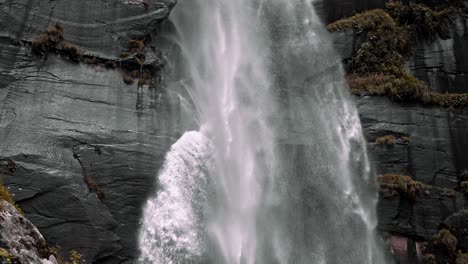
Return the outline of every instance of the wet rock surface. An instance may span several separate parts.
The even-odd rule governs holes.
[[[0,1],[0,25],[11,25],[0,27],[0,174],[28,218],[42,233],[50,245],[58,245],[66,252],[77,250],[87,263],[131,263],[137,255],[136,240],[143,203],[156,186],[156,175],[170,146],[184,132],[193,128],[194,120],[189,107],[180,98],[178,88],[161,85],[128,85],[123,82],[120,67],[108,68],[99,63],[73,63],[60,53],[52,52],[43,57],[32,55],[30,43],[38,32],[46,30],[48,26],[58,23],[64,28],[64,38],[80,47],[82,52],[99,60],[117,60],[122,52],[128,49],[128,41],[136,37],[147,37],[145,53],[149,63],[155,60],[162,62],[162,54],[152,37],[157,35],[158,25],[167,16],[175,1],[158,0],[146,1]],[[95,189],[85,182],[85,177],[91,177],[103,193],[103,197],[97,197]]]
[[[463,211],[467,205],[466,196],[460,186],[462,172],[468,168],[468,157],[465,152],[468,147],[468,109],[453,109],[429,108],[418,105],[404,105],[395,103],[386,98],[378,97],[355,97],[366,137],[368,141],[371,160],[378,175],[389,173],[394,173],[411,176],[415,180],[428,185],[412,200],[400,193],[396,192],[390,195],[381,189],[378,207],[379,230],[386,234],[396,234],[405,238],[407,250],[398,257],[402,263],[417,263],[418,259],[415,255],[417,242],[430,241],[442,226],[449,226],[453,223],[460,225],[460,214],[464,215]],[[397,140],[395,144],[389,145],[376,144],[376,138],[393,134]],[[465,233],[459,231],[455,235],[461,240],[460,249],[466,248]],[[400,141],[402,137],[409,137],[409,142]]]

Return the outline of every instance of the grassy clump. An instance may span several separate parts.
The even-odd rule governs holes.
[[[88,187],[90,191],[94,192],[96,195],[100,200],[104,199],[105,196],[103,190],[96,181],[93,177],[89,176],[85,176],[84,179],[84,181]]]
[[[468,193],[468,181],[462,181],[460,184],[460,186],[464,193]]]
[[[456,237],[448,230],[444,228],[444,229],[440,230],[438,234],[437,234],[432,238],[432,242],[435,247],[441,250],[445,253],[452,257],[456,256],[456,252],[458,241]]]
[[[9,263],[7,264],[13,263],[14,256],[15,255],[6,249],[0,247],[0,262],[3,263]]]
[[[6,187],[0,179],[0,201],[3,200],[15,207],[18,212],[22,213],[22,211],[20,207],[16,204],[15,203],[10,193]],[[0,210],[4,209],[2,208],[1,207],[1,203],[0,205]]]
[[[133,39],[128,42],[129,49],[129,53],[144,53],[145,45],[144,40]]]
[[[55,246],[50,248],[48,253],[55,256],[57,260],[58,264],[79,264],[84,263],[82,260],[82,256],[78,251],[74,250],[70,251],[68,255],[69,255],[67,259],[64,255],[60,253],[61,249],[61,247],[59,246]]]
[[[409,144],[411,142],[411,138],[408,136],[402,136],[401,139],[402,143],[407,144]]]
[[[410,74],[405,67],[404,59],[410,52],[411,45],[419,38],[429,39],[437,34],[448,34],[452,25],[451,19],[452,9],[446,8],[434,9],[424,5],[412,3],[405,5],[400,2],[392,1],[387,4],[386,9],[376,9],[357,14],[351,17],[340,20],[328,25],[328,29],[333,32],[348,29],[353,29],[363,36],[363,41],[348,64],[348,83],[353,93],[357,95],[367,95],[386,96],[396,102],[415,102],[427,105],[434,105],[444,107],[462,107],[468,105],[468,94],[446,94],[434,92],[423,82]]]
[[[422,262],[425,264],[437,264],[436,258],[435,255],[431,254],[424,254],[422,257]]]
[[[63,36],[64,30],[62,26],[58,24],[51,26],[46,30],[48,31],[38,33],[32,43],[33,49],[33,51],[39,54],[44,55],[49,49],[54,48],[55,48],[57,44],[63,40]]]
[[[81,51],[79,47],[69,42],[64,40],[63,33],[64,35],[64,30],[62,26],[58,24],[49,27],[46,31],[38,33],[32,43],[32,51],[40,55],[45,55],[49,50],[57,48],[57,45],[62,42],[61,48],[58,52],[64,55],[74,62],[80,62],[82,56]]]
[[[386,96],[397,102],[417,102],[427,106],[455,107],[463,107],[468,105],[468,94],[453,94],[433,92],[426,84],[408,73],[405,73],[399,76],[379,73],[380,74],[369,74],[365,75],[353,74],[347,76],[347,81],[352,93],[356,95],[363,95]]]
[[[396,174],[386,174],[378,177],[378,182],[383,185],[390,190],[396,191],[403,195],[412,201],[416,200],[416,195],[427,186],[420,182],[414,180],[409,176],[402,175]]]
[[[460,178],[464,181],[468,181],[468,170],[463,170],[460,176]]]
[[[359,74],[385,73],[392,72],[392,73],[399,72],[404,62],[402,54],[406,54],[409,47],[408,36],[407,32],[404,28],[398,27],[393,18],[385,11],[381,9],[372,10],[357,14],[351,17],[332,23],[327,27],[331,32],[351,28],[365,35],[364,40],[360,47],[351,60],[349,67],[350,73]]]
[[[74,62],[79,62],[81,58],[81,53],[80,48],[73,44],[69,42],[65,41],[62,45],[62,49],[64,53],[68,56],[68,58]]]
[[[391,135],[386,135],[388,136],[383,136],[376,139],[376,144],[381,145],[393,146],[394,145],[397,143],[397,140],[395,136]]]
[[[467,253],[463,253],[459,252],[457,255],[457,257],[455,261],[455,264],[468,264],[468,255]]]
[[[391,1],[386,4],[386,10],[396,21],[400,25],[407,25],[412,31],[415,38],[432,40],[438,35],[442,38],[449,38],[451,35],[451,29],[454,25],[452,18],[454,14],[455,10],[445,6],[438,6],[434,8],[431,8],[423,4],[415,3],[410,3],[406,5],[399,1]]]
[[[133,39],[128,42],[128,50],[120,54],[120,58],[124,60],[131,58],[132,64],[128,64],[122,72],[122,76],[124,83],[129,84],[133,84],[134,80],[138,79],[138,86],[150,84],[154,77],[151,70],[144,66],[145,58],[144,52],[145,52],[145,39]]]
[[[74,250],[73,249],[70,253],[70,258],[69,256],[70,264],[80,264],[81,262],[81,256],[82,258],[81,254]]]

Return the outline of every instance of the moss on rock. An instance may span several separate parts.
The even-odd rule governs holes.
[[[327,28],[332,32],[351,28],[364,36],[364,40],[349,62],[347,80],[353,94],[360,95],[386,96],[396,102],[414,102],[430,106],[438,106],[450,108],[455,107],[463,107],[468,105],[468,94],[451,94],[434,92],[424,83],[409,73],[404,64],[404,58],[410,53],[412,44],[419,38],[430,39],[436,35],[450,35],[450,31],[453,26],[451,17],[460,9],[457,4],[452,7],[436,7],[432,8],[422,4],[411,3],[406,5],[398,1],[391,1],[386,5],[386,9],[377,9],[366,11],[330,24]]]

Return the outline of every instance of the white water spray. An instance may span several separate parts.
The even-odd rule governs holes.
[[[190,94],[196,108],[202,129],[183,136],[168,153],[164,167],[159,175],[160,189],[155,197],[149,200],[145,208],[140,236],[141,262],[148,263],[282,264],[293,263],[384,263],[374,236],[375,220],[375,194],[369,184],[371,174],[358,115],[349,98],[339,60],[330,46],[330,41],[309,1],[269,0],[181,0],[171,16],[179,34],[173,41],[178,44],[182,53],[184,69],[174,69],[185,73],[190,85]]]

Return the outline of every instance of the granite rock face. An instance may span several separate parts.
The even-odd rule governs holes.
[[[164,55],[158,47],[157,34],[160,22],[166,18],[176,1],[165,0],[101,1],[16,1],[2,0],[0,6],[0,89],[0,174],[28,219],[41,231],[50,246],[57,244],[66,252],[76,249],[87,263],[131,263],[138,254],[136,239],[143,203],[156,186],[156,174],[162,164],[166,152],[182,133],[195,127],[190,107],[178,95],[184,90],[163,85],[128,85],[123,82],[120,67],[108,68],[101,64],[72,63],[57,52],[51,52],[45,57],[32,56],[30,43],[39,32],[46,30],[48,26],[59,23],[64,28],[64,38],[78,46],[83,54],[102,61],[119,59],[119,55],[128,48],[128,40],[146,37],[145,57],[164,61]],[[84,180],[85,176],[94,180],[104,195],[99,200],[95,189],[88,187]]]

